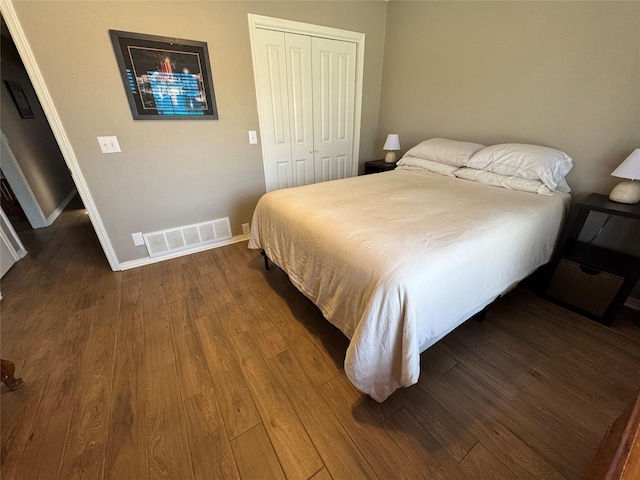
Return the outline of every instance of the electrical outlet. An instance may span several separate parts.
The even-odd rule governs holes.
[[[116,136],[106,136],[102,137],[97,137],[98,142],[102,153],[117,153],[121,152],[121,150]]]
[[[250,227],[249,223],[244,223],[243,225],[242,223],[242,228],[243,234],[249,234],[250,232]]]
[[[141,246],[145,244],[144,240],[143,235],[141,232],[131,233],[131,235],[135,246]]]

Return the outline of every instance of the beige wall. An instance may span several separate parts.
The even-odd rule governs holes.
[[[591,2],[558,1],[544,2],[407,2],[395,1],[389,2],[379,126],[376,145],[380,148],[387,132],[399,133],[404,151],[424,139],[442,137],[488,144],[515,142],[539,144],[561,149],[573,158],[574,167],[567,178],[576,199],[592,192],[607,194],[619,180],[609,175],[640,143],[640,2]],[[640,255],[639,229],[614,219],[596,240],[602,245]],[[587,225],[596,232],[602,224],[602,218],[592,218]],[[640,299],[639,284],[632,295]]]
[[[1,128],[37,202],[45,217],[50,217],[64,202],[73,191],[75,187],[64,160],[19,56],[10,38],[3,35],[0,41],[2,52],[0,99],[0,110]],[[22,86],[35,118],[22,119],[5,82],[7,80],[17,82]]]
[[[571,1],[529,2],[411,2],[393,1],[389,3],[380,117],[377,144],[381,145],[387,132],[399,132],[404,151],[424,139],[438,136],[487,144],[517,142],[546,145],[563,150],[574,159],[574,168],[567,178],[577,198],[588,192],[608,193],[617,180],[608,174],[635,148],[640,147],[640,2],[577,2]]]
[[[249,37],[247,12],[366,33],[366,40],[361,147],[361,158],[372,158],[377,125],[383,52],[386,6],[385,2],[254,2],[174,1],[170,2],[14,1],[14,7],[67,133],[119,261],[123,262],[147,256],[144,247],[133,247],[131,232],[146,232],[230,216],[233,234],[241,234],[241,224],[250,222],[255,204],[265,189],[260,145],[248,145],[247,130],[259,130]],[[133,121],[108,33],[110,29],[205,41],[208,45],[220,119],[216,121]],[[117,135],[122,150],[120,154],[101,154],[95,136]]]

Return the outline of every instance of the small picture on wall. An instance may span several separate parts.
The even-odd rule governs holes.
[[[26,95],[22,86],[18,83],[10,81],[5,81],[6,84],[14,101],[19,112],[22,118],[34,118],[35,116],[33,112],[27,99]]]
[[[111,30],[110,35],[134,120],[183,119],[218,119],[218,114],[206,42],[177,39]]]

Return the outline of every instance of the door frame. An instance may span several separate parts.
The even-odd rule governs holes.
[[[354,115],[354,123],[352,156],[353,160],[352,175],[356,177],[358,173],[362,104],[362,97],[364,73],[364,62],[365,34],[329,27],[248,13],[248,18],[254,77],[254,84],[256,88],[257,108],[260,109],[260,104],[256,63],[256,47],[254,36],[255,29],[265,29],[288,33],[299,34],[355,43],[356,49]],[[267,159],[264,148],[264,144],[261,140],[261,146],[264,169],[268,168],[266,163]],[[261,138],[263,138],[262,125],[260,125]]]
[[[78,163],[77,158],[49,92],[14,8],[12,0],[0,0],[0,10],[21,58],[36,94],[40,102],[55,138],[82,200],[111,269],[116,272],[121,269],[120,265],[103,223]]]
[[[27,218],[32,228],[37,229],[49,226],[46,218],[15,157],[4,132],[0,131],[0,146],[6,154],[2,156],[2,170],[16,198]]]

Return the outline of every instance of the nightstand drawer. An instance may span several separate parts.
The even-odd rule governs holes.
[[[589,313],[598,317],[603,317],[625,282],[624,278],[613,274],[592,269],[572,261],[561,259],[556,268],[547,289],[546,295],[568,306],[574,307],[582,312]]]

